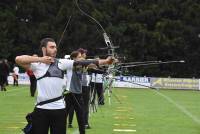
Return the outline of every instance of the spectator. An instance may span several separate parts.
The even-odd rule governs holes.
[[[13,84],[14,86],[18,86],[18,82],[19,72],[19,67],[16,65],[14,65],[13,72],[13,77],[14,81]]]

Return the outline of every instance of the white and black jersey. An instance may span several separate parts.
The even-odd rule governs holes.
[[[91,81],[91,82],[98,83],[103,83],[103,74],[93,73],[92,72]]]
[[[50,64],[39,63],[41,62],[36,63],[32,63],[30,68],[33,72],[35,76],[37,79],[37,88],[38,90],[37,103],[55,98],[60,97],[65,89],[62,87],[65,87],[66,83],[66,82],[64,79],[64,73],[63,71],[67,70],[67,84],[66,88],[67,90],[71,89],[75,89],[73,87],[77,86],[73,83],[71,83],[72,79],[74,79],[75,76],[78,80],[79,75],[81,79],[82,74],[74,75],[73,76],[74,70],[73,72],[73,68],[80,65],[82,66],[86,66],[92,63],[98,65],[98,61],[94,60],[90,61],[86,60],[80,61],[76,61],[65,59],[56,59],[55,62],[49,65]],[[43,106],[37,106],[37,108],[46,109],[61,109],[65,108],[65,104],[63,99],[57,101],[42,105]]]
[[[31,69],[38,80],[37,81],[37,91],[38,89],[37,103],[47,100],[48,100],[61,96],[64,90],[63,88],[65,85],[66,84],[62,76],[62,71],[66,70],[70,73],[71,70],[72,72],[74,60],[63,59],[59,59],[61,60],[55,60],[58,61],[50,65],[42,63],[32,63],[31,65]],[[42,105],[43,106],[37,106],[37,108],[46,109],[61,109],[65,108],[65,104],[63,99],[57,101]],[[66,78],[69,80],[72,78]]]

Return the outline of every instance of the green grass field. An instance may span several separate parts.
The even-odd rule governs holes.
[[[162,90],[158,91],[147,89],[113,89],[114,94],[111,98],[111,105],[108,104],[108,98],[106,98],[106,103],[104,106],[98,107],[98,111],[95,113],[91,113],[90,122],[92,129],[86,131],[87,134],[127,134],[131,133],[146,134],[200,134],[200,91],[194,91]],[[33,110],[33,106],[35,98],[29,97],[29,87],[25,86],[21,86],[17,87],[9,86],[7,92],[0,92],[0,134],[21,134],[21,129],[26,125],[25,115]],[[77,134],[77,124],[75,119],[73,124],[74,128],[72,129],[68,129],[68,134]],[[113,96],[115,95],[117,96],[121,103]]]

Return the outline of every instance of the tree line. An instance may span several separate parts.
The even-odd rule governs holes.
[[[200,54],[200,1],[196,0],[78,0],[79,7],[100,22],[100,23],[111,37],[113,44],[120,47],[117,52],[121,57],[126,57],[125,62],[138,61],[160,60],[164,61],[173,60],[185,60],[186,64],[173,64],[141,67],[129,68],[128,73],[133,75],[148,76],[160,76],[164,77],[168,76],[175,77],[200,77],[200,64],[199,60]],[[85,48],[89,50],[89,55],[99,55],[106,54],[108,51],[99,49],[106,46],[102,34],[102,29],[93,21],[81,13],[76,6],[76,0],[5,0],[0,2],[0,58],[5,58],[13,62],[15,55],[39,53],[40,40],[45,37],[52,37],[58,42],[61,37],[67,21],[71,16],[71,19],[60,44],[57,56],[62,57],[66,54],[70,54],[74,50],[80,47]]]

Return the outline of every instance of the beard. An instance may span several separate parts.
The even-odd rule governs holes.
[[[55,58],[57,53],[56,52],[52,53],[50,53],[46,51],[46,56],[49,56]]]

